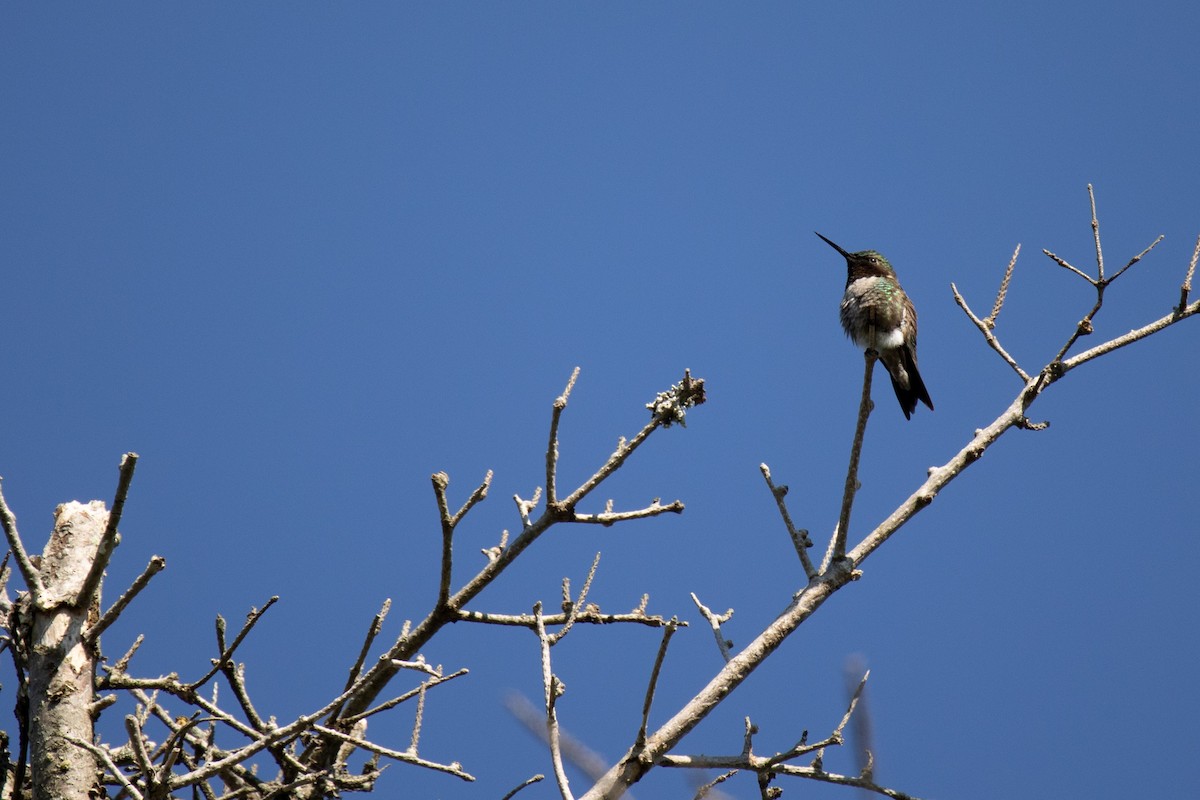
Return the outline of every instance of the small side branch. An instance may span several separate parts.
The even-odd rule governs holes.
[[[655,498],[649,506],[639,509],[620,512],[611,511],[611,503],[606,511],[594,514],[576,513],[571,518],[570,522],[597,524],[604,526],[611,526],[616,523],[630,520],[650,518],[666,513],[680,514],[685,510],[684,502],[676,500],[666,505],[662,505],[659,498]]]
[[[3,527],[8,544],[24,580],[31,593],[34,603],[40,606],[45,594],[45,589],[39,570],[34,567],[18,533],[15,516],[7,505],[1,489],[0,491],[0,523]]]
[[[1098,278],[1100,282],[1104,282],[1105,278],[1104,271],[1104,262],[1099,231],[1099,226],[1097,214],[1095,197],[1093,185],[1089,183],[1087,187],[1089,198],[1091,214],[1091,225],[1093,232],[1094,241],[1098,268]]]
[[[980,331],[989,345],[1017,374],[1023,382],[1028,382],[1029,376],[1018,364],[1012,356],[1008,354],[992,331],[993,318],[981,319],[974,314],[958,290],[954,283],[950,285],[956,302],[959,306]]]
[[[392,699],[361,713],[348,717],[342,718],[338,721],[347,724],[354,724],[361,720],[390,709],[405,702],[413,697],[417,696],[429,689],[469,673],[468,668],[461,668],[455,672],[443,675],[435,675],[418,686]]]
[[[572,390],[580,373],[580,367],[576,366],[573,371],[563,392],[554,402],[553,406],[546,458],[546,484],[547,504],[551,506],[558,502],[556,480],[559,449],[558,429],[562,413],[566,407]]]
[[[85,635],[85,639],[89,644],[97,641],[99,637],[119,616],[133,600],[149,583],[151,579],[165,568],[166,562],[162,556],[154,555],[144,570],[132,584],[104,614],[96,623],[89,627]]]
[[[916,800],[905,793],[875,783],[869,758],[858,776],[849,776],[825,771],[823,764],[825,747],[843,745],[844,731],[859,705],[868,675],[864,675],[849,702],[848,708],[835,730],[822,741],[809,743],[807,730],[802,734],[799,741],[789,749],[769,757],[754,755],[753,737],[759,730],[746,718],[742,751],[735,755],[663,755],[657,762],[658,766],[695,769],[726,769],[725,775],[730,776],[737,771],[748,771],[758,775],[760,788],[766,787],[776,775],[785,775],[841,785],[857,787],[897,800]],[[787,763],[811,753],[817,754],[810,766],[801,766]]]
[[[786,505],[785,498],[789,490],[787,485],[776,486],[773,482],[768,464],[762,463],[760,469],[776,503],[808,580],[812,579],[818,575],[808,554],[808,549],[812,547],[812,542],[806,529],[798,529],[794,526]]]
[[[974,314],[953,282],[951,288],[956,302],[968,317],[984,335],[986,341],[1017,374],[1023,382],[1028,382],[1029,376],[1006,351],[1000,344],[993,332],[997,318],[1003,307],[1021,247],[1019,243],[1014,250],[1001,282],[992,310],[988,317],[981,319]]]
[[[985,321],[988,329],[993,329],[995,326],[995,322],[1003,306],[1019,254],[1021,246],[1018,242],[1003,277],[991,312]]]
[[[513,789],[501,798],[501,800],[509,800],[522,790],[527,787],[543,780],[545,776],[542,774],[535,774]]]
[[[564,578],[563,583],[563,609],[567,617],[561,629],[554,634],[549,636],[549,643],[552,647],[564,638],[574,625],[580,612],[586,608],[586,600],[600,560],[601,555],[598,551],[586,577],[584,585],[577,600],[572,601],[570,597],[570,584],[568,579]],[[544,619],[539,610],[534,614],[540,629],[544,629]]]
[[[565,690],[562,684],[551,670],[550,649],[554,642],[547,633],[542,617],[542,606],[539,600],[532,609],[537,622],[537,630],[540,646],[546,720],[546,728],[554,773],[561,796],[566,800],[574,800],[565,771],[556,708],[557,699]]]
[[[700,612],[708,622],[713,632],[719,650],[724,661],[729,662],[732,656],[731,650],[733,643],[725,638],[721,629],[721,625],[728,621],[734,615],[734,609],[730,608],[723,614],[717,614],[702,603],[694,592],[689,594]]]
[[[363,666],[374,642],[381,630],[391,605],[391,598],[386,598],[380,610],[373,618],[363,642],[360,652],[350,670],[343,691],[349,688],[359,678]],[[337,718],[337,713],[333,713],[332,717]]]
[[[217,632],[220,654],[218,658],[213,660],[213,665],[207,673],[198,680],[187,685],[190,690],[194,691],[206,683],[219,672],[232,657],[237,648],[269,608],[279,600],[279,596],[272,596],[261,609],[252,609],[243,627],[232,643],[226,649],[224,641],[224,633],[225,627],[223,618],[217,617]]]
[[[442,534],[442,554],[437,606],[438,611],[447,609],[449,605],[453,563],[453,535],[458,524],[467,513],[477,504],[486,498],[494,473],[490,469],[481,483],[457,512],[451,514],[448,503],[447,490],[450,479],[447,473],[439,472],[432,475],[431,479],[437,500]]]
[[[109,513],[107,524],[100,541],[98,549],[87,576],[75,601],[75,605],[81,607],[89,604],[98,591],[104,572],[108,565],[113,551],[118,543],[118,527],[139,455],[130,451],[122,457],[119,469],[119,480],[112,507]]]
[[[1185,278],[1180,291],[1180,302],[1178,308],[1177,313],[1182,314],[1186,308],[1189,295],[1191,290],[1191,286],[1198,260],[1200,260],[1200,236],[1198,236],[1195,248],[1188,267]]]
[[[658,680],[670,641],[679,625],[677,618],[672,617],[665,628],[661,642],[655,659],[644,699],[641,724],[635,740],[634,751],[640,750],[644,746],[650,712]]]
[[[357,749],[365,750],[400,762],[407,763],[450,774],[466,781],[471,782],[475,780],[474,776],[464,771],[460,762],[452,762],[448,764],[431,761],[420,757],[410,751],[400,751],[383,747],[363,739],[349,735],[335,729],[320,725],[313,725],[313,730],[322,734],[350,745]]]

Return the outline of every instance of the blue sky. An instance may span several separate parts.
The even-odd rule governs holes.
[[[880,375],[853,523],[861,536],[1010,402],[1019,385],[952,302],[950,281],[984,314],[1015,245],[1023,249],[997,335],[1031,372],[1052,356],[1094,300],[1089,288],[1041,255],[1041,247],[1094,270],[1086,184],[1095,184],[1107,264],[1116,268],[1162,233],[1163,244],[1112,287],[1087,347],[1166,314],[1174,302],[1199,229],[1196,9],[1184,3],[1109,7],[1073,3],[948,4],[206,4],[4,5],[0,14],[0,250],[4,259],[0,476],[30,548],[40,549],[59,501],[112,497],[121,452],[142,454],[106,589],[114,598],[156,552],[169,565],[105,641],[117,653],[146,631],[135,669],[202,673],[212,653],[212,617],[240,620],[251,606],[282,595],[242,654],[261,711],[294,717],[338,689],[372,613],[391,596],[390,635],[433,604],[439,536],[429,474],[446,469],[458,503],[493,468],[493,493],[460,531],[460,565],[519,523],[510,499],[540,484],[550,406],[576,365],[583,370],[563,422],[562,483],[579,482],[647,418],[643,405],[688,369],[708,381],[710,403],[652,441],[602,494],[626,508],[679,497],[687,513],[621,527],[556,529],[473,605],[513,613],[556,600],[563,575],[579,585],[596,550],[604,553],[592,598],[609,611],[627,610],[649,591],[652,610],[693,623],[672,645],[656,710],[660,722],[720,665],[687,592],[735,615],[726,634],[743,645],[785,605],[803,577],[757,468],[764,461],[791,488],[790,513],[822,543],[836,520],[863,364],[836,322],[844,265],[812,232],[888,255],[921,314],[921,369],[938,410],[905,421]],[[760,753],[833,729],[844,706],[842,666],[852,656],[868,664],[879,781],[926,798],[1183,796],[1193,784],[1178,767],[1197,755],[1196,618],[1197,324],[1188,322],[1073,373],[1033,407],[1047,432],[1012,432],[867,563],[864,578],[838,595],[681,746],[681,752],[738,752],[745,715],[760,725]],[[472,674],[430,696],[422,752],[477,774],[476,785],[398,765],[387,772],[380,796],[497,797],[549,762],[501,706],[506,693],[540,694],[536,640],[526,632],[454,627],[425,656]],[[632,740],[657,633],[577,629],[555,652],[565,725],[612,759]],[[637,796],[690,797],[683,776],[654,773]],[[402,747],[408,742],[408,712],[374,723],[373,738]],[[786,796],[849,797],[839,788],[785,784]],[[752,779],[725,784],[732,797],[756,796]]]

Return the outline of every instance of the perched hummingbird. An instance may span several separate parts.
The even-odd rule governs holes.
[[[859,347],[875,350],[890,376],[893,388],[906,419],[911,418],[919,400],[933,410],[934,406],[918,370],[916,350],[917,342],[917,315],[910,299],[901,287],[892,266],[883,255],[873,250],[850,253],[817,232],[820,238],[844,256],[847,263],[847,281],[840,307],[840,320],[846,333]]]

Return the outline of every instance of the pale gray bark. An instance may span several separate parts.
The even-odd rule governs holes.
[[[21,617],[28,625],[29,756],[34,800],[86,800],[99,795],[98,768],[94,755],[77,742],[93,742],[92,703],[94,699],[95,647],[84,640],[87,625],[97,617],[98,590],[91,597],[81,596],[94,563],[109,516],[104,504],[96,500],[86,505],[74,501],[57,507],[55,527],[41,559],[39,571],[43,586],[40,596],[25,595]]]

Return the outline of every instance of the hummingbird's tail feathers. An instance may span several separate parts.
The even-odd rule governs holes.
[[[894,376],[890,376],[893,389],[895,393],[906,419],[910,419],[913,412],[915,411],[918,400],[917,395],[908,387],[903,386]]]
[[[894,373],[898,371],[889,369],[889,374],[893,388],[906,419],[911,419],[911,415],[916,409],[918,401],[923,402],[930,410],[934,409],[932,401],[917,367],[916,360],[908,347],[899,348],[900,362],[907,380],[902,383]]]

